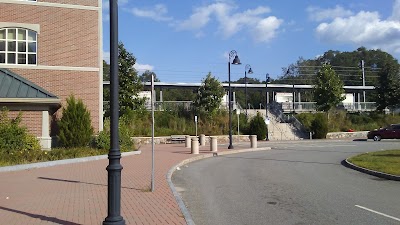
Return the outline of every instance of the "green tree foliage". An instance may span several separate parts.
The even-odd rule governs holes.
[[[316,115],[313,121],[311,123],[311,129],[313,133],[313,138],[318,139],[325,139],[328,132],[328,122],[326,114],[320,113]]]
[[[179,88],[181,89],[168,88],[170,89],[164,89],[163,92],[163,100],[166,101],[194,101],[194,100],[196,97],[196,90],[190,89]]]
[[[222,98],[224,95],[224,90],[220,82],[214,77],[213,77],[210,72],[202,82],[202,85],[199,87],[197,96],[195,101],[194,102],[194,106],[198,109],[204,111],[211,112],[215,112],[220,107]]]
[[[378,79],[378,83],[376,87],[377,94],[376,97],[377,109],[382,110],[386,108],[386,107],[390,108],[394,108],[400,106],[400,80],[399,65],[396,60],[388,59],[385,63],[382,68],[378,74],[379,78]]]
[[[344,94],[343,83],[337,75],[330,65],[323,65],[318,72],[314,82],[313,92],[316,103],[317,110],[327,112],[332,108],[338,105],[345,98],[341,95]]]
[[[297,62],[290,65],[288,67],[282,68],[282,76],[274,82],[291,84],[294,82],[297,84],[313,84],[313,80],[321,65],[325,63],[329,63],[346,86],[358,86],[362,85],[362,68],[360,64],[361,60],[364,60],[365,84],[368,86],[374,86],[377,84],[379,75],[378,74],[381,68],[383,68],[386,60],[394,60],[393,56],[381,50],[369,50],[364,47],[362,47],[350,52],[345,52],[330,50],[318,57],[313,59],[308,59],[300,58]],[[302,93],[302,100],[307,101],[314,101],[309,93]],[[375,101],[375,93],[366,95],[367,101]]]
[[[249,131],[247,131],[251,134],[253,134],[257,135],[257,140],[262,140],[266,139],[267,129],[267,127],[263,118],[260,113],[257,113],[257,115],[251,119],[249,126]]]
[[[147,70],[141,75],[140,74],[139,80],[142,82],[151,82],[151,78],[153,74],[154,76],[154,82],[160,82],[159,78],[158,80],[156,73],[155,75],[155,72]]]
[[[136,59],[133,54],[127,51],[121,41],[118,46],[119,50],[118,54],[119,64],[119,69],[118,67],[119,75],[119,93],[120,113],[120,117],[129,110],[143,109],[145,100],[144,98],[139,98],[138,96],[139,92],[144,88],[134,67]]]
[[[121,151],[125,152],[127,151],[131,151],[135,149],[134,141],[130,138],[133,136],[131,126],[130,128],[131,121],[127,119],[124,114],[124,116],[119,120],[119,143]],[[104,127],[103,131],[99,132],[98,136],[95,139],[95,147],[99,149],[110,149],[110,120],[106,119],[104,123]]]
[[[8,155],[8,153],[13,154],[17,152],[15,151],[26,152],[33,151],[37,150],[37,152],[41,148],[38,140],[32,135],[28,134],[27,128],[20,125],[22,118],[22,112],[14,119],[9,118],[7,109],[3,108],[0,112],[0,151],[5,151]]]
[[[103,61],[103,81],[109,81],[110,79],[110,66],[104,59]]]
[[[93,129],[91,125],[90,113],[86,107],[83,103],[81,99],[76,100],[72,94],[67,100],[67,107],[63,107],[62,119],[58,122],[59,128],[59,133],[58,137],[61,147],[83,147],[88,145],[92,138],[93,133]]]

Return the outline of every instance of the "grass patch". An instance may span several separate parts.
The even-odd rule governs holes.
[[[50,151],[34,150],[26,150],[16,151],[9,153],[6,151],[0,151],[0,167],[5,166],[9,166],[22,164],[26,164],[40,162],[52,161],[66,159],[78,158],[108,154],[109,150],[103,149],[99,149],[87,147],[81,148],[55,148]],[[122,148],[120,152],[125,152]]]
[[[381,172],[394,175],[400,175],[400,150],[387,150],[385,151],[381,151],[361,154],[350,158],[348,161],[356,165],[364,168]]]

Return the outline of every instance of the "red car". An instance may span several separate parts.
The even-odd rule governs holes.
[[[367,135],[368,139],[372,139],[375,141],[379,141],[382,139],[400,139],[400,124],[393,124],[385,128],[381,128],[377,130],[370,131]]]

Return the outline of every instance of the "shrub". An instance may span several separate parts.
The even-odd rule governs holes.
[[[328,132],[328,124],[327,119],[325,114],[320,113],[315,115],[315,119],[312,121],[311,125],[311,129],[313,133],[314,133],[313,138],[318,139],[325,139]]]
[[[81,99],[76,100],[72,94],[67,100],[67,107],[63,108],[63,112],[61,120],[59,122],[59,134],[58,138],[61,146],[64,147],[83,147],[88,145],[92,139],[93,131],[91,124],[90,114],[86,107],[83,103]]]
[[[5,151],[8,153],[11,153],[24,150],[25,151],[40,151],[41,148],[38,140],[33,136],[28,134],[27,128],[20,125],[21,120],[22,116],[22,112],[14,119],[10,119],[8,115],[8,110],[4,109],[0,113],[0,150]]]
[[[257,136],[257,140],[264,140],[266,137],[267,131],[267,127],[263,118],[260,114],[261,113],[257,113],[257,115],[251,119],[249,127],[249,133],[252,134],[256,134]]]
[[[315,114],[309,113],[302,113],[294,116],[304,125],[304,126],[307,130],[309,133],[311,130],[311,124],[315,117]]]
[[[135,150],[134,142],[131,138],[131,130],[130,130],[128,122],[122,116],[122,118],[119,122],[119,138],[120,150],[124,152],[129,151]],[[100,132],[99,132],[98,136],[95,138],[95,142],[94,144],[96,148],[101,149],[107,150],[110,149],[110,120],[106,119],[104,123],[104,130]]]

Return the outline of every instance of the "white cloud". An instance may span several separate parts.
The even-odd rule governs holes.
[[[354,13],[352,11],[344,9],[342,6],[336,5],[336,7],[335,8],[327,9],[323,9],[319,7],[310,6],[305,10],[307,11],[309,15],[309,19],[319,22],[322,21],[332,19],[339,17],[345,17],[352,16]]]
[[[259,42],[266,42],[272,39],[276,36],[276,32],[282,23],[283,21],[273,16],[270,16],[270,17],[263,19],[259,21],[258,22],[254,29],[255,30],[254,35],[254,40],[258,41]]]
[[[142,73],[146,71],[147,70],[151,71],[154,70],[154,66],[147,64],[143,64],[135,63],[134,68],[140,73]]]
[[[316,29],[316,33],[319,39],[326,42],[335,43],[351,43],[360,46],[365,46],[369,48],[378,48],[389,52],[400,53],[400,21],[388,20],[381,20],[378,12],[366,12],[362,11],[355,15],[345,18],[337,18],[329,23],[321,23]]]
[[[156,21],[168,21],[172,20],[172,17],[169,17],[167,16],[168,10],[166,6],[162,4],[158,4],[154,6],[154,7],[146,9],[132,8],[130,11],[134,16],[148,18],[152,19]]]
[[[198,35],[198,32],[209,24],[214,19],[218,25],[218,33],[225,38],[229,38],[241,30],[246,29],[251,33],[256,33],[253,37],[255,41],[267,42],[274,37],[278,28],[279,28],[283,21],[273,16],[267,17],[264,14],[272,12],[269,7],[261,6],[241,12],[233,12],[239,8],[230,2],[220,1],[208,5],[196,8],[193,10],[193,14],[187,19],[182,21],[178,21],[172,24],[178,30],[184,30],[195,31]]]
[[[400,21],[400,0],[395,0],[393,7],[392,15],[389,19],[393,20]]]

